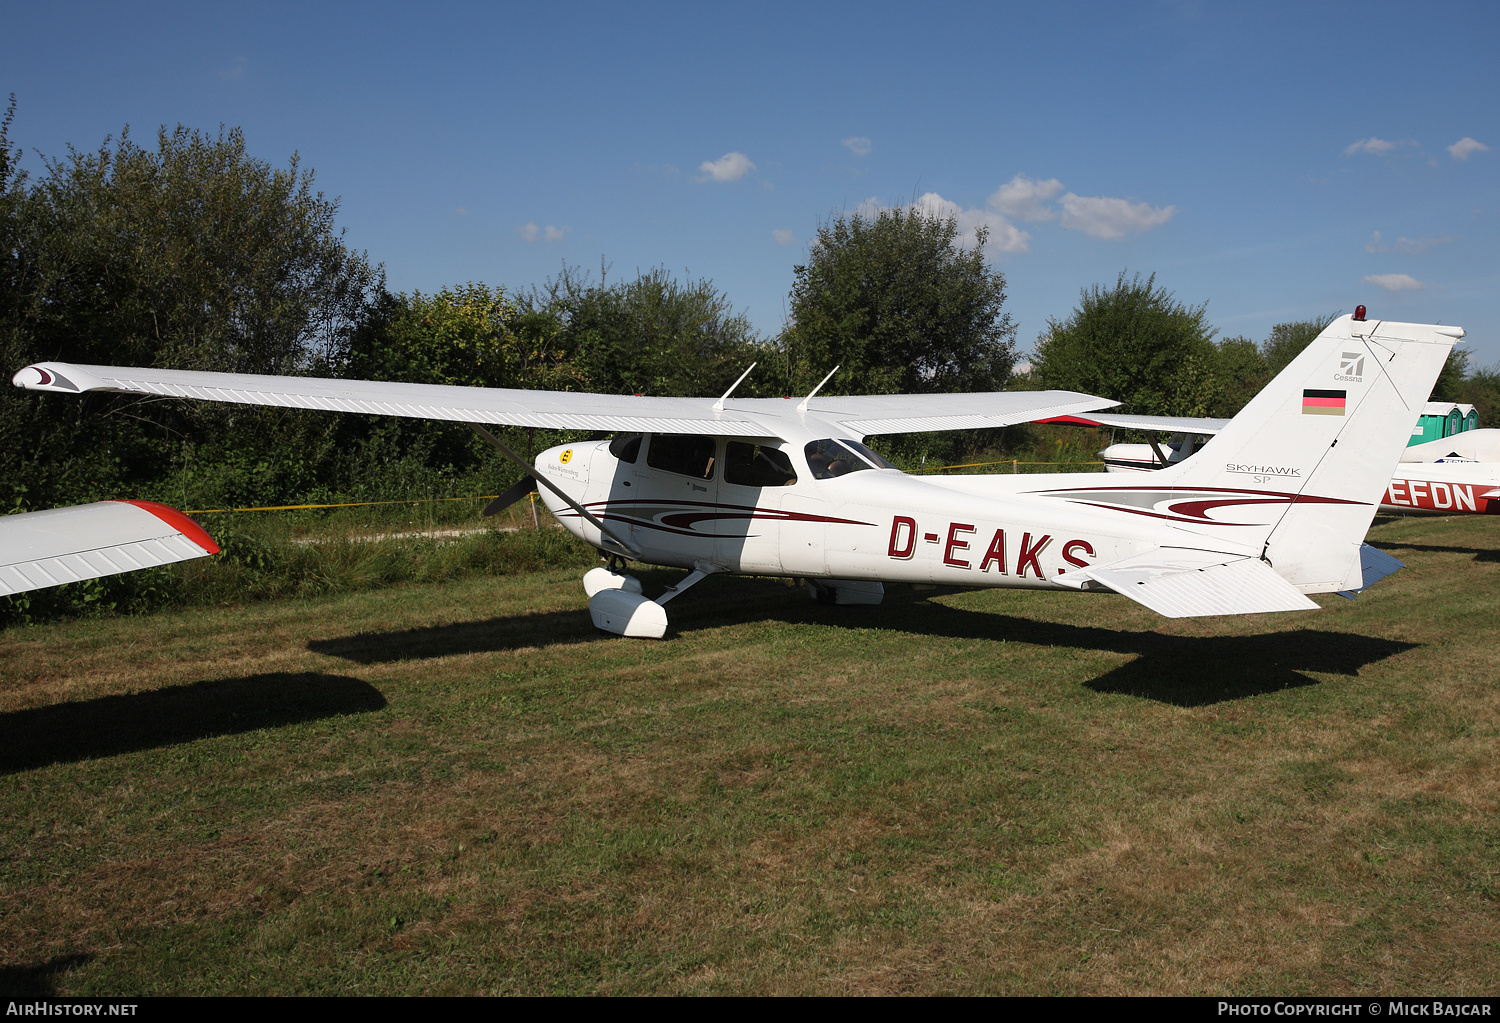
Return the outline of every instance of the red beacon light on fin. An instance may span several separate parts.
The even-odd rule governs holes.
[[[1366,321],[1366,307],[1363,305],[1358,305],[1356,308],[1352,318],[1356,321]]]

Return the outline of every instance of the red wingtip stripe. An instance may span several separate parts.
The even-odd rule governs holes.
[[[127,503],[145,510],[180,532],[190,540],[200,546],[210,555],[220,553],[220,548],[206,532],[193,520],[178,510],[159,503],[141,500],[123,500],[118,503]]]
[[[1082,426],[1098,427],[1100,424],[1096,421],[1078,416],[1070,415],[1063,415],[1034,421],[1041,424],[1083,425]]]

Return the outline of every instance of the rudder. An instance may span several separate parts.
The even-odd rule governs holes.
[[[1192,530],[1241,542],[1251,539],[1250,526],[1261,526],[1262,555],[1280,575],[1305,593],[1338,591],[1360,586],[1359,548],[1411,432],[1452,347],[1465,332],[1456,327],[1355,319],[1347,314],[1335,320],[1194,457],[1162,471],[1175,491],[1213,494],[1217,523]]]

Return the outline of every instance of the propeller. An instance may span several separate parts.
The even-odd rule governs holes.
[[[538,488],[535,479],[531,476],[526,476],[494,499],[481,512],[482,517],[490,517],[506,509]]]

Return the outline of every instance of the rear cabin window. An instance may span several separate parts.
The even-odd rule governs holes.
[[[713,474],[716,450],[716,439],[710,436],[657,434],[652,437],[648,450],[647,463],[652,468],[700,479],[711,479]]]
[[[775,487],[796,484],[797,476],[787,455],[778,448],[750,443],[730,441],[726,445],[724,479],[727,483],[752,487]]]
[[[614,437],[610,443],[609,448],[610,453],[618,460],[625,463],[635,463],[638,457],[642,439],[642,434],[621,434]]]
[[[815,479],[830,479],[856,471],[874,468],[894,468],[896,467],[858,441],[825,439],[808,443],[804,449],[809,468]]]

